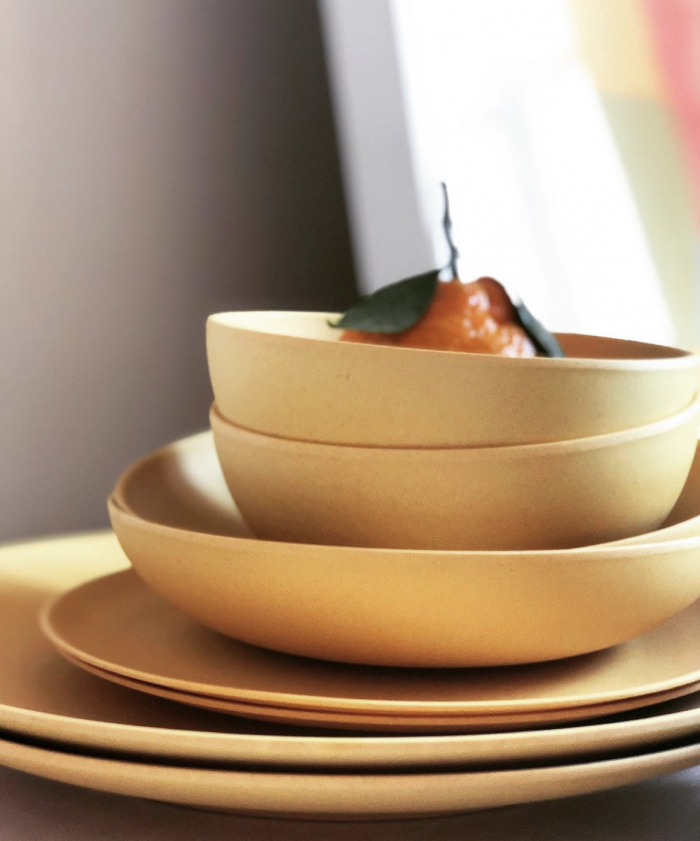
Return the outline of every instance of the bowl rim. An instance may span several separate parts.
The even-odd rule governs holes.
[[[309,551],[351,555],[365,555],[397,560],[408,558],[417,561],[422,558],[451,560],[457,562],[479,559],[508,562],[528,560],[535,562],[564,562],[574,560],[578,562],[622,561],[691,549],[700,549],[700,535],[664,541],[619,546],[614,542],[570,549],[542,550],[475,551],[471,550],[400,549],[300,543],[266,540],[253,537],[214,534],[168,525],[147,519],[126,503],[126,491],[138,472],[150,462],[200,447],[205,440],[211,438],[211,432],[205,431],[175,441],[154,451],[133,463],[122,472],[107,500],[107,506],[113,523],[113,514],[146,532],[192,541],[219,548],[230,548],[232,543],[264,551],[266,547],[278,547],[287,552],[309,555]]]
[[[447,446],[415,447],[346,444],[294,439],[265,433],[235,424],[223,415],[215,401],[211,404],[209,415],[212,430],[216,426],[215,436],[242,435],[258,441],[262,446],[275,445],[277,449],[299,450],[320,455],[350,458],[370,453],[374,457],[390,453],[393,459],[417,459],[424,455],[430,454],[432,458],[455,459],[472,462],[483,460],[520,459],[561,455],[583,452],[639,441],[679,429],[700,413],[700,390],[687,407],[667,417],[649,424],[598,435],[559,441],[474,447]]]
[[[255,334],[295,344],[301,347],[313,344],[342,348],[342,352],[361,356],[375,353],[390,354],[402,353],[406,359],[424,357],[479,360],[479,364],[500,367],[517,365],[526,369],[593,370],[620,371],[618,372],[682,370],[700,367],[700,354],[693,351],[660,344],[588,334],[559,332],[553,334],[561,339],[572,337],[615,342],[623,345],[662,351],[666,355],[627,359],[623,358],[567,357],[561,358],[539,357],[514,358],[493,354],[458,351],[397,347],[367,343],[342,342],[309,336],[301,336],[272,332],[241,323],[230,323],[235,319],[244,319],[252,316],[278,320],[294,316],[318,320],[338,319],[342,314],[329,312],[273,310],[243,310],[239,311],[226,311],[210,314],[206,320],[207,333],[214,327],[241,333]]]

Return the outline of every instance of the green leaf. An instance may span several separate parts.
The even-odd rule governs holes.
[[[438,269],[391,284],[362,299],[350,309],[335,323],[328,322],[331,327],[360,331],[390,334],[402,332],[414,326],[422,317],[430,306],[437,287],[440,270]]]
[[[534,344],[538,352],[548,357],[566,357],[558,341],[533,315],[523,302],[514,305],[520,324]]]

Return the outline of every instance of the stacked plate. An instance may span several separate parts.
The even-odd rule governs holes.
[[[609,651],[554,663],[495,670],[398,670],[328,664],[254,648],[212,632],[157,598],[135,577],[112,535],[89,535],[8,547],[0,551],[0,725],[7,735],[0,745],[0,762],[26,771],[103,790],[208,808],[288,816],[362,818],[435,814],[584,793],[683,768],[700,761],[700,696],[692,694],[700,677],[700,659],[696,644],[700,613],[694,605],[649,634]],[[254,540],[233,534],[243,527],[223,483],[209,433],[174,445],[146,459],[123,478],[121,503],[142,507],[120,511],[125,521],[136,522],[155,540],[162,529],[182,532],[183,546],[192,541],[192,553],[173,553],[174,574],[202,560],[206,545],[226,540],[239,551]],[[695,466],[670,526],[658,533],[659,540],[680,540],[697,551],[700,527],[700,459]],[[36,622],[39,609],[49,638],[78,669],[53,653]],[[193,705],[243,714],[221,715]],[[346,730],[318,730],[318,724]],[[659,703],[677,692],[682,698]]]
[[[108,503],[115,537],[95,534],[0,549],[0,729],[0,762],[26,771],[103,790],[208,808],[297,817],[373,818],[438,814],[584,793],[687,767],[700,761],[700,513],[700,453],[696,453],[698,361],[680,351],[577,337],[562,337],[570,355],[582,341],[589,355],[614,359],[508,360],[448,354],[356,346],[347,351],[325,340],[320,316],[296,317],[306,333],[289,343],[288,315],[256,314],[272,331],[224,319],[210,331],[210,358],[217,402],[208,433],[171,445],[136,464],[121,477]],[[398,427],[366,424],[366,410],[380,414],[406,395],[395,383],[422,370],[433,420]],[[320,380],[331,425],[296,402],[307,362],[335,354]],[[530,395],[544,402],[552,383],[571,405],[538,424]],[[333,403],[354,378],[361,409]],[[497,412],[504,386],[523,416]],[[459,507],[446,491],[462,494],[464,526],[452,527]],[[466,392],[480,395],[481,409],[465,408]],[[434,377],[447,366],[454,379],[445,387]],[[328,429],[342,430],[347,441],[326,441]],[[467,426],[444,420],[450,406]],[[229,493],[244,500],[245,522]],[[374,351],[394,372],[385,378]],[[417,533],[424,535],[423,548],[411,548]],[[376,428],[388,439],[366,438]],[[551,440],[523,441],[534,433]]]

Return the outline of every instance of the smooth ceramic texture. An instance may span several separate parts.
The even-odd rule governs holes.
[[[224,416],[236,424],[266,434],[301,440],[369,446],[434,447],[463,447],[534,443],[587,437],[645,425],[679,412],[692,401],[700,383],[700,359],[684,351],[647,344],[589,336],[559,335],[568,359],[511,359],[489,355],[407,349],[338,342],[339,332],[328,326],[329,313],[239,312],[213,315],[207,321],[207,349],[214,394]]]
[[[606,544],[608,546],[621,546],[644,545],[650,542],[673,541],[700,535],[700,445],[696,452],[686,483],[676,504],[661,528],[652,532],[645,533],[621,540]]]
[[[140,576],[164,598],[210,628],[258,646],[324,659],[388,666],[468,666],[547,660],[604,648],[650,630],[700,596],[700,538],[634,547],[593,547],[583,550],[529,553],[459,553],[376,550],[269,542],[248,538],[241,519],[228,496],[209,435],[201,435],[167,447],[135,465],[121,477],[110,505],[111,520],[124,550]],[[687,511],[691,503],[680,501],[677,506]]]
[[[314,819],[371,820],[448,814],[560,798],[613,788],[690,767],[700,762],[700,745],[695,743],[658,752],[634,754],[617,759],[514,770],[464,771],[435,773],[369,774],[314,774],[210,769],[113,760],[34,747],[0,739],[0,764],[48,779],[107,792],[204,809],[265,816]]]
[[[524,667],[493,669],[427,670],[351,666],[289,656],[248,645],[210,631],[152,593],[131,569],[92,580],[58,597],[41,613],[41,627],[55,646],[80,661],[129,678],[182,692],[237,702],[314,711],[395,716],[438,716],[519,715],[640,698],[641,706],[649,696],[700,683],[700,601],[654,631],[617,648],[581,657]]]
[[[76,659],[58,644],[57,649],[67,661],[98,677],[136,691],[195,707],[269,723],[365,733],[379,733],[391,737],[401,734],[412,734],[417,738],[440,734],[466,737],[484,735],[491,737],[522,732],[539,732],[535,729],[585,722],[648,708],[657,709],[659,706],[697,692],[700,684],[695,683],[665,692],[614,702],[512,715],[454,715],[450,716],[343,713],[280,707],[269,705],[234,702],[165,688],[156,684],[132,679]]]
[[[700,695],[695,695],[602,723],[534,731],[440,736],[402,736],[330,735],[322,731],[267,725],[254,721],[205,713],[122,689],[76,670],[55,655],[38,628],[36,614],[49,597],[91,577],[123,568],[127,562],[111,534],[96,534],[11,545],[0,549],[0,728],[6,732],[106,754],[117,753],[168,761],[305,768],[399,768],[500,765],[525,761],[570,759],[649,746],[700,734]]]
[[[676,504],[687,477],[696,449],[700,401],[696,401],[680,413],[650,426],[576,441],[494,448],[423,450],[364,448],[297,442],[251,432],[225,421],[214,406],[210,414],[215,443],[226,481],[248,525],[258,537],[281,541],[384,548],[488,551],[566,549],[625,538],[658,528]]]

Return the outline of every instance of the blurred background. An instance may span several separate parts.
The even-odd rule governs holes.
[[[230,309],[343,310],[361,293],[446,262],[439,180],[449,183],[462,279],[493,274],[519,293],[550,328],[700,347],[697,244],[700,167],[700,3],[683,0],[279,0],[0,0],[0,259],[2,379],[0,473],[0,540],[106,525],[105,498],[121,469],[153,448],[206,426],[210,397],[203,327],[208,313]]]

